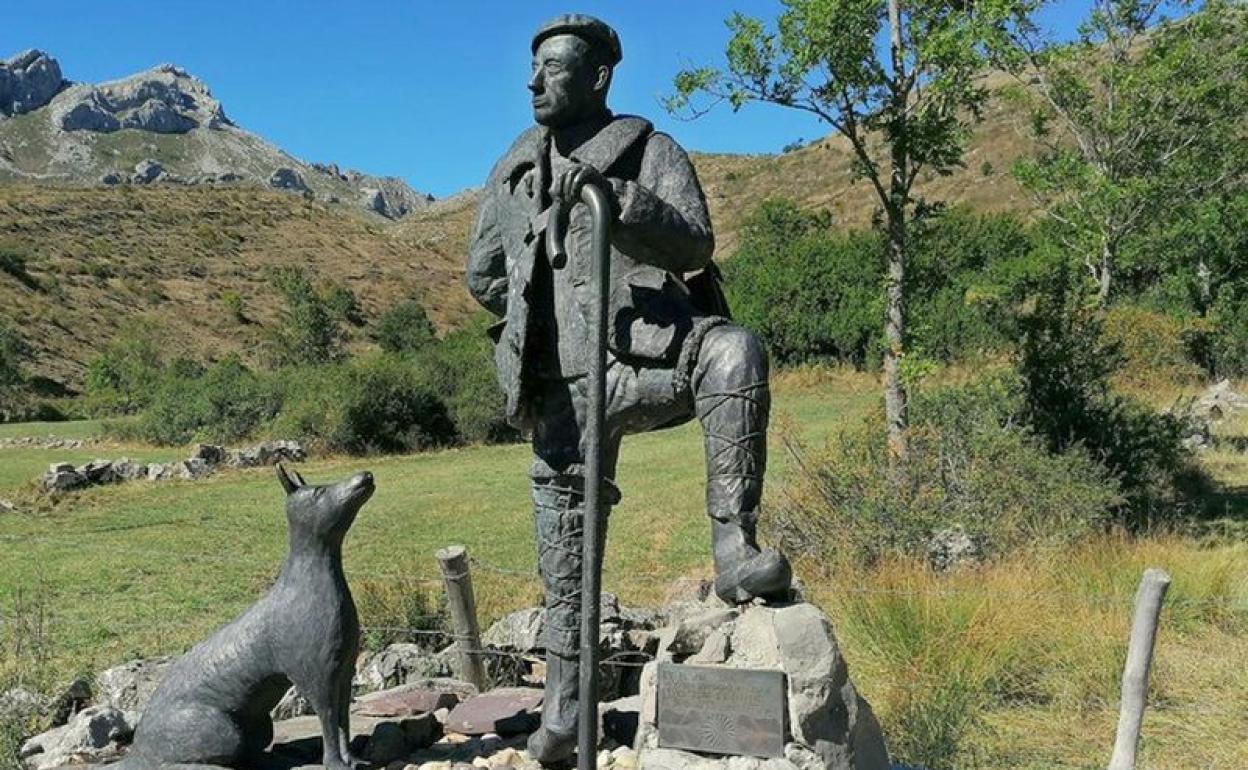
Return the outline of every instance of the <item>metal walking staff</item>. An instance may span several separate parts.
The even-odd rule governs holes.
[[[611,210],[607,196],[598,185],[590,183],[582,188],[581,199],[589,207],[592,220],[592,263],[595,300],[589,324],[589,335],[593,353],[589,363],[589,406],[585,437],[585,499],[583,537],[578,732],[578,770],[595,770],[597,757],[598,697],[598,651],[604,511],[602,503],[606,394],[607,311],[610,276]],[[547,228],[547,253],[553,267],[562,267],[567,259],[563,233],[566,216],[574,202],[564,200],[551,215]]]

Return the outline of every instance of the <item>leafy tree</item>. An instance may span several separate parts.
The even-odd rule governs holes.
[[[318,293],[305,272],[297,268],[280,268],[273,273],[272,283],[281,294],[286,304],[282,319],[282,327],[275,332],[275,359],[282,365],[321,364],[338,360],[341,356],[342,335],[339,323],[329,303]]]
[[[784,8],[772,30],[761,20],[736,13],[727,20],[732,36],[726,48],[726,69],[700,68],[679,72],[668,110],[696,114],[710,107],[696,97],[728,102],[735,110],[751,100],[814,113],[848,141],[855,156],[855,173],[869,182],[880,207],[879,225],[886,242],[884,351],[885,403],[889,455],[894,461],[906,454],[907,398],[900,370],[906,342],[905,288],[911,229],[925,208],[914,187],[921,172],[948,173],[960,165],[971,121],[976,120],[987,93],[974,76],[985,63],[988,43],[997,44],[1009,21],[1028,17],[1035,0],[998,0],[973,4],[952,0],[783,0]]]
[[[357,297],[349,287],[341,284],[337,284],[328,289],[325,295],[325,301],[334,315],[338,320],[357,326],[364,324],[363,311]]]
[[[1015,174],[1057,226],[1054,230],[1069,253],[1081,258],[1096,287],[1096,302],[1104,308],[1141,232],[1168,221],[1199,222],[1201,201],[1244,187],[1248,165],[1245,105],[1248,100],[1248,29],[1243,8],[1224,0],[1165,2],[1158,0],[1096,0],[1074,43],[1053,46],[1030,20],[1020,16],[1000,41],[995,58],[1026,86],[1015,93],[1030,112],[1031,133],[1039,141],[1040,153],[1017,164]],[[1177,21],[1162,20],[1167,5],[1195,12]]]
[[[375,336],[381,348],[388,352],[405,354],[417,352],[428,347],[435,339],[435,330],[424,309],[416,299],[409,299],[395,305],[385,312],[378,321]]]
[[[879,290],[883,275],[883,250],[879,237],[873,233],[833,234],[828,212],[804,212],[792,201],[775,199],[765,201],[743,223],[740,245],[733,257],[724,264],[725,286],[733,312],[742,323],[760,334],[777,360],[787,363],[829,358],[861,366],[878,357],[881,298]]]

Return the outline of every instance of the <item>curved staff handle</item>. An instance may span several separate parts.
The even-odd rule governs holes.
[[[598,652],[604,512],[602,502],[605,424],[607,320],[610,274],[610,250],[612,214],[607,194],[596,184],[585,184],[580,198],[590,209],[592,221],[592,264],[595,299],[592,315],[588,320],[593,354],[589,362],[589,406],[585,437],[585,509],[583,526],[582,581],[582,614],[580,652],[578,738],[578,770],[596,770],[598,734]],[[564,242],[565,221],[572,202],[563,201],[552,210],[546,232],[547,255],[553,268],[566,266],[568,256]]]

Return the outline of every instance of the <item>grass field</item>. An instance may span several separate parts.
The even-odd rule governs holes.
[[[886,563],[869,570],[825,565],[818,554],[798,555],[814,600],[831,613],[857,684],[880,713],[891,748],[900,757],[942,768],[1103,768],[1112,742],[1117,692],[1135,584],[1144,566],[1163,566],[1175,577],[1160,639],[1141,768],[1243,770],[1248,757],[1248,546],[1225,539],[1209,541],[1167,536],[1136,540],[1107,536],[1072,550],[1022,555],[1008,562],[940,577],[913,563]],[[286,545],[281,491],[270,469],[224,473],[199,482],[142,483],[91,490],[0,518],[0,673],[47,682],[101,669],[131,657],[177,652],[247,605],[274,575]],[[524,446],[491,446],[398,457],[322,459],[300,468],[311,481],[334,480],[366,467],[377,475],[378,492],[357,521],[346,543],[346,569],[368,624],[412,623],[438,601],[434,550],[454,541],[469,547],[483,622],[539,600],[525,474],[529,454]],[[613,513],[604,584],[630,604],[659,603],[675,577],[709,574],[708,531],[702,511],[701,441],[695,425],[628,440],[619,473],[625,500]],[[787,374],[776,387],[776,417],[816,441],[861,416],[875,402],[875,383],[867,376],[840,372]],[[56,451],[0,450],[0,496],[20,489]],[[1248,482],[1248,463],[1240,453],[1216,452],[1209,462],[1230,487]],[[784,483],[785,459],[773,450],[772,484]],[[70,426],[36,426],[31,433],[61,433]],[[84,455],[115,454],[92,446]]]

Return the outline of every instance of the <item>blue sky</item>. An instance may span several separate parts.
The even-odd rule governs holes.
[[[657,99],[670,91],[672,76],[686,64],[719,64],[728,34],[722,21],[734,10],[774,19],[780,0],[580,0],[572,4],[550,0],[367,0],[355,2],[320,0],[146,0],[66,0],[12,4],[0,26],[0,58],[29,47],[43,48],[59,60],[67,79],[92,82],[116,78],[165,62],[177,63],[205,81],[235,122],[307,161],[333,162],[372,173],[403,176],[413,187],[441,198],[482,182],[493,161],[531,120],[526,89],[531,31],[547,18],[571,10],[593,14],[613,24],[622,37],[624,54],[612,91],[613,110],[646,115],[692,150],[752,153],[774,152],[798,138],[810,140],[828,131],[808,116],[773,107],[751,104],[735,115],[725,107],[691,123],[665,115]],[[1042,17],[1046,25],[1067,37],[1087,9],[1088,0],[1060,0]]]

